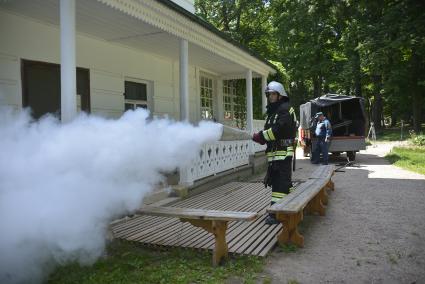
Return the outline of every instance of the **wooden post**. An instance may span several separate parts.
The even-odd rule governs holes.
[[[319,192],[309,203],[309,210],[313,211],[311,212],[316,212],[321,216],[325,216],[325,211],[326,207],[323,204],[321,199],[321,195]]]
[[[327,189],[334,191],[335,189],[334,188],[334,184],[332,180],[329,180],[329,181],[326,186]]]
[[[321,198],[323,204],[326,205],[328,204],[328,195],[326,189],[326,187],[322,188],[322,189],[319,194]]]
[[[283,227],[282,231],[278,236],[278,241],[280,245],[291,243],[295,244],[299,247],[304,247],[304,238],[298,231],[298,223],[302,221],[303,217],[303,212],[301,211],[295,214],[287,214],[277,213],[276,218],[282,223]]]
[[[181,221],[184,222],[186,221],[192,224],[193,226],[200,227],[213,234],[215,238],[215,245],[213,253],[213,266],[217,266],[224,262],[224,261],[228,256],[228,248],[226,240],[227,221],[210,220],[206,220],[188,219],[181,218]]]

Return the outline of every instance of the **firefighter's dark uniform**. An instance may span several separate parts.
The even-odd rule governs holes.
[[[264,181],[266,186],[272,186],[272,204],[277,202],[287,194],[288,194],[292,186],[292,182],[291,178],[292,172],[292,160],[294,153],[294,141],[296,134],[296,115],[294,110],[287,101],[280,100],[267,106],[267,119],[262,134],[267,145],[266,154],[269,163],[267,174]]]

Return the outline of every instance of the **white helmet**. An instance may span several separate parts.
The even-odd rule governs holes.
[[[275,92],[279,93],[279,95],[284,97],[288,97],[287,93],[286,93],[282,84],[278,82],[274,81],[271,81],[267,86],[265,91],[266,93],[271,92]]]

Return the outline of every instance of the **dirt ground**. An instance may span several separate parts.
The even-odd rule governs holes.
[[[330,193],[326,216],[305,216],[300,228],[305,240],[305,246],[291,253],[276,246],[268,257],[266,267],[259,282],[278,283],[425,283],[425,176],[407,171],[391,165],[382,157],[391,150],[395,143],[378,143],[357,154],[355,165],[344,168],[334,174],[335,191]],[[308,158],[298,158],[294,179],[305,180],[314,169],[315,165],[310,164]],[[330,159],[332,164],[345,164],[345,154]]]

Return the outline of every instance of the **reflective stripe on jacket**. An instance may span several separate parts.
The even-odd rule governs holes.
[[[290,107],[288,102],[284,102],[278,101],[278,102],[267,105],[267,116],[265,125],[262,134],[267,143],[266,154],[269,162],[283,160],[287,157],[294,155],[294,147],[293,147],[296,131],[296,117],[295,110],[291,107]]]

